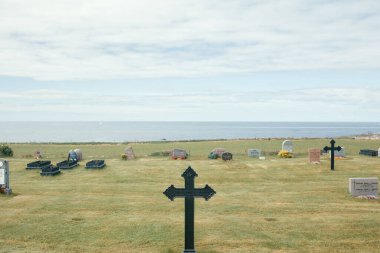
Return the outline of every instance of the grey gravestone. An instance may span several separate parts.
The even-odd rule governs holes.
[[[341,147],[341,150],[337,151],[339,150],[335,150],[334,155],[334,157],[338,157],[343,158],[341,157],[346,157],[345,150],[345,148],[343,147]],[[330,158],[331,156],[331,150],[330,152]]]
[[[0,159],[0,188],[1,192],[3,192],[8,195],[12,193],[12,189],[10,188],[9,179],[9,162],[6,160]]]
[[[260,157],[261,155],[261,150],[259,149],[248,149],[248,156],[251,157]]]
[[[228,152],[226,152],[222,154],[222,159],[223,161],[227,161],[232,160],[232,156],[233,157],[232,153]]]
[[[127,146],[124,151],[125,156],[126,154],[127,160],[135,159],[135,155],[132,147],[131,146]]]
[[[321,155],[320,149],[316,148],[311,148],[308,150],[309,156],[309,162],[312,163],[320,163],[320,159]]]
[[[378,157],[380,157],[380,147],[378,150]]]
[[[352,196],[356,197],[361,196],[371,196],[378,197],[378,178],[374,177],[372,178],[349,178],[349,192],[350,192]]]
[[[282,146],[282,150],[287,151],[291,153],[293,152],[293,145],[292,141],[288,140],[284,140],[286,141],[283,141]]]

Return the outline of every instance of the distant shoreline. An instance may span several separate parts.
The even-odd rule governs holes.
[[[192,122],[81,122],[25,122],[21,124],[18,122],[0,124],[0,142],[11,143],[121,143],[146,142],[144,143],[169,141],[172,142],[236,140],[254,140],[285,139],[352,138],[378,138],[369,136],[378,136],[380,132],[380,123],[355,123],[297,122],[197,122]]]
[[[51,142],[0,142],[4,144],[15,144],[26,145],[31,144],[52,145],[68,145],[72,144],[93,145],[116,145],[121,144],[119,145],[136,144],[154,144],[173,143],[182,142],[180,143],[195,142],[212,142],[235,141],[280,141],[288,139],[289,140],[314,140],[323,139],[327,140],[334,139],[346,139],[369,140],[380,140],[380,135],[376,134],[374,137],[368,136],[343,136],[331,138],[332,137],[306,137],[284,138],[248,138],[226,139],[205,139],[183,140],[170,140],[148,141],[134,141],[112,142],[98,142],[94,141],[84,142]]]

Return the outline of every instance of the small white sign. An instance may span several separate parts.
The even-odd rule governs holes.
[[[0,185],[5,185],[5,169],[0,169]]]

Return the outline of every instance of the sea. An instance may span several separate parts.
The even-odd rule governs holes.
[[[380,122],[147,122],[142,122],[0,122],[0,142],[4,143],[48,143],[55,142],[59,143],[82,142],[113,142],[117,143],[128,142],[161,141],[190,140],[213,140],[236,139],[275,138],[326,138],[378,134],[380,133]]]

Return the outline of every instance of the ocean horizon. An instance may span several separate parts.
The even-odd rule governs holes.
[[[0,122],[0,142],[11,143],[49,143],[54,142],[58,143],[75,142],[113,142],[117,143],[128,142],[152,141],[201,140],[240,139],[270,138],[333,138],[351,136],[374,134],[380,133],[380,122],[220,122],[178,121],[174,122],[154,121],[128,121],[120,122],[110,121],[88,122],[29,122],[13,121],[11,122]]]

